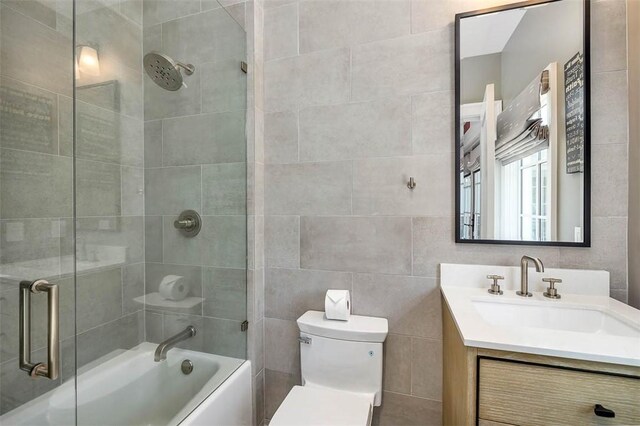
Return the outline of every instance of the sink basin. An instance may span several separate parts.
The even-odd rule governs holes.
[[[488,323],[494,326],[520,328],[525,327],[530,328],[568,331],[593,334],[603,334],[636,338],[640,338],[640,328],[636,327],[613,316],[605,310],[600,310],[587,307],[580,307],[561,305],[551,306],[547,304],[518,303],[498,302],[485,299],[474,299],[472,304],[481,317]]]

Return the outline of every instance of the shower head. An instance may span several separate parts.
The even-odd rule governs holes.
[[[159,86],[166,90],[175,91],[179,90],[183,84],[183,77],[180,70],[182,68],[187,75],[192,75],[196,68],[190,64],[184,64],[180,62],[176,62],[166,55],[154,51],[145,55],[143,61],[145,70],[149,77]]]

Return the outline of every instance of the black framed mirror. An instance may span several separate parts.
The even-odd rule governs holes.
[[[455,176],[456,243],[473,243],[590,247],[590,193],[589,0],[532,0],[498,7],[457,14],[455,20]]]

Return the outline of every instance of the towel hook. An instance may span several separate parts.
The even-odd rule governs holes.
[[[407,187],[412,190],[416,187],[416,183],[414,177],[410,177],[408,183],[407,182]]]

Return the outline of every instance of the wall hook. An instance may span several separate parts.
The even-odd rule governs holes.
[[[416,183],[414,177],[410,177],[408,183],[407,182],[407,187],[412,190],[416,187]]]

